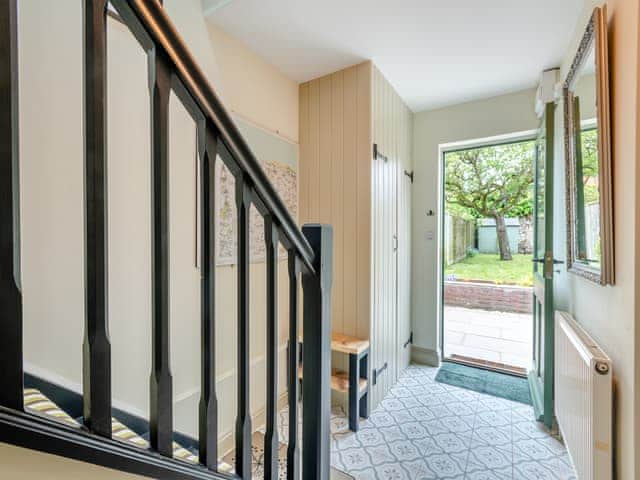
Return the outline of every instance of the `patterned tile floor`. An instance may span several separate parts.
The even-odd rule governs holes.
[[[359,479],[394,480],[427,480],[437,479],[460,480],[576,480],[565,448],[562,443],[545,431],[533,418],[533,410],[529,406],[435,382],[437,369],[415,365],[408,368],[395,386],[367,420],[362,420],[359,433],[350,432],[342,409],[335,409],[331,422],[332,434],[331,462],[333,466]],[[286,438],[286,410],[280,414],[281,438]]]

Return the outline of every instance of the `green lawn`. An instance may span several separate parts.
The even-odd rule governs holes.
[[[472,257],[468,257],[455,264],[446,267],[445,272],[445,280],[455,275],[455,279],[471,281],[472,280],[489,281],[501,284],[510,284],[531,286],[533,284],[532,265],[532,256],[516,254],[511,261],[500,261],[499,255],[487,254],[478,254]]]

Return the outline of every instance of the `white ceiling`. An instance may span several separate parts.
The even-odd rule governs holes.
[[[258,54],[291,78],[300,82],[312,79],[366,59],[371,59],[412,109],[417,111],[489,97],[535,86],[542,70],[559,65],[572,37],[584,0],[250,0],[203,0],[203,6],[210,20],[245,43]]]

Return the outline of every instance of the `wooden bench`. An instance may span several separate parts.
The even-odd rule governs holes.
[[[341,334],[332,333],[331,351],[349,355],[349,366],[347,372],[332,368],[331,389],[348,395],[348,404],[349,430],[358,431],[360,417],[368,418],[368,396],[369,390],[368,369],[369,341]],[[300,365],[298,375],[302,381],[302,365]],[[304,341],[300,338],[301,346]]]

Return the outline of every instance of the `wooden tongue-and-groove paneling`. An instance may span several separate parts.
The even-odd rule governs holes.
[[[300,170],[300,223],[321,222],[331,224],[334,230],[334,261],[332,319],[334,332],[365,338],[369,338],[371,290],[370,286],[371,244],[371,83],[372,65],[366,62],[300,85]]]
[[[300,158],[299,175],[300,223],[319,222],[332,224],[334,231],[334,260],[332,322],[332,331],[371,340],[370,369],[378,369],[387,364],[371,391],[372,408],[386,394],[408,362],[408,348],[403,347],[410,334],[410,314],[409,310],[411,183],[403,173],[412,169],[411,152],[412,114],[389,84],[371,62],[366,62],[305,83],[300,86]],[[388,162],[373,159],[373,143],[377,143]]]

